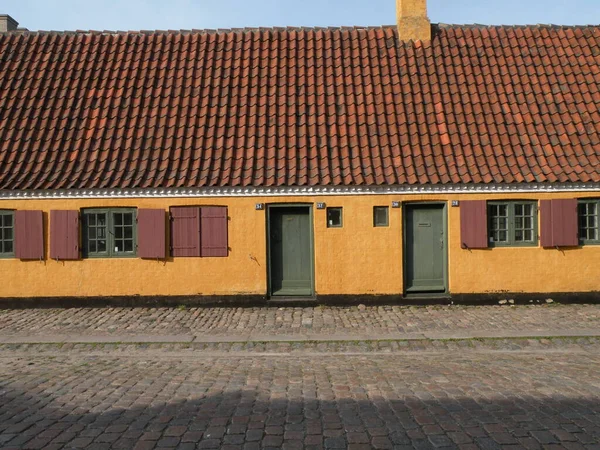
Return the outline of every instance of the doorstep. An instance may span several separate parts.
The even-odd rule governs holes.
[[[318,303],[316,296],[271,296],[267,301],[268,306],[295,307],[305,307],[316,306]]]

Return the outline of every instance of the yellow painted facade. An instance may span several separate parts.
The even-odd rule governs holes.
[[[147,260],[136,258],[108,259],[83,259],[76,261],[22,261],[15,259],[0,259],[0,297],[158,296],[181,295],[265,295],[267,291],[267,228],[266,211],[255,211],[255,204],[307,203],[313,205],[314,227],[315,286],[316,295],[365,294],[403,295],[402,209],[391,208],[392,201],[408,202],[447,201],[448,227],[448,286],[451,294],[513,292],[585,292],[600,291],[600,246],[588,246],[571,249],[545,249],[538,247],[497,248],[482,250],[465,250],[460,248],[460,209],[450,206],[451,200],[489,200],[571,198],[595,197],[589,193],[515,194],[485,194],[403,195],[359,195],[337,196],[182,198],[14,200],[0,200],[0,209],[43,210],[46,251],[49,255],[49,211],[55,209],[78,210],[82,208],[103,207],[169,208],[184,205],[223,205],[228,207],[230,256],[223,258],[169,258],[165,261]],[[315,209],[316,201],[343,208],[343,228],[326,228],[326,211]],[[390,222],[387,228],[373,228],[373,206],[390,206]]]

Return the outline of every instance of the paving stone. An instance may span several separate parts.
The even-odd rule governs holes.
[[[340,437],[330,437],[324,439],[324,447],[327,449],[345,448],[346,446],[346,441],[344,438]]]
[[[434,447],[438,448],[443,447],[448,447],[453,446],[453,443],[447,436],[443,435],[439,435],[435,434],[437,435],[429,435],[428,439]]]
[[[159,439],[157,443],[157,447],[175,447],[179,444],[180,440],[180,438],[176,437],[164,437],[160,439]]]
[[[207,449],[220,448],[221,446],[221,441],[218,439],[203,439],[197,446],[197,448],[202,449]]]

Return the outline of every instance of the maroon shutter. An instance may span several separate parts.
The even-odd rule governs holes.
[[[488,248],[487,217],[487,204],[485,200],[476,200],[474,201],[460,201],[460,209],[461,247],[471,249]]]
[[[166,238],[165,211],[161,209],[139,209],[137,216],[138,250],[138,256],[141,258],[155,258],[164,259],[166,256]]]
[[[70,211],[54,210],[50,212],[50,258],[60,260],[79,260],[79,215],[78,211]]]
[[[552,200],[540,200],[540,223],[541,221],[540,237],[541,247],[553,247],[552,216]]]
[[[201,254],[204,257],[224,257],[228,256],[228,220],[227,207],[201,207],[201,245],[202,249]]]
[[[200,207],[171,207],[171,238],[172,256],[177,257],[197,257],[201,256],[200,239]]]
[[[579,245],[578,238],[578,212],[577,214],[578,203],[576,199],[556,199],[554,200],[542,200],[540,203],[541,227],[540,239],[542,247],[566,247]]]
[[[16,258],[27,260],[28,259],[44,259],[43,215],[42,211],[15,211],[15,254]]]

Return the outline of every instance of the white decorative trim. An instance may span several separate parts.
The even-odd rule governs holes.
[[[459,184],[437,185],[400,185],[378,186],[311,186],[269,187],[217,187],[195,188],[151,188],[129,189],[84,189],[62,190],[0,190],[0,199],[60,199],[65,198],[82,199],[105,198],[158,198],[213,197],[265,197],[288,196],[321,196],[344,195],[400,195],[423,194],[515,193],[574,192],[600,192],[600,183],[521,183],[519,184]]]

